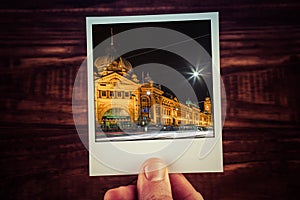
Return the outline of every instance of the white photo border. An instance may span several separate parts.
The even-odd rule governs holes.
[[[88,85],[88,119],[89,141],[89,162],[90,176],[109,175],[114,175],[137,174],[142,163],[147,159],[151,157],[159,157],[163,159],[168,166],[171,173],[213,172],[223,172],[222,135],[221,100],[220,64],[219,43],[219,24],[217,12],[209,13],[175,14],[154,15],[101,17],[86,17],[87,43],[87,63]],[[212,69],[213,95],[212,109],[213,111],[214,137],[210,138],[194,138],[170,141],[168,140],[152,140],[132,141],[110,142],[104,143],[95,141],[95,121],[93,63],[93,45],[92,25],[97,24],[106,24],[154,22],[188,21],[189,20],[211,20]],[[184,152],[179,155],[172,156],[172,152],[181,146],[188,145],[187,149],[183,147]],[[125,151],[124,155],[120,155],[120,151]],[[161,150],[168,145],[169,149]],[[157,152],[158,148],[162,151]]]

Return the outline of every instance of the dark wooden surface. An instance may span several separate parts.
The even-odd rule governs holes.
[[[235,1],[217,3],[216,1],[142,1],[134,2],[130,0],[120,1],[79,1],[54,0],[49,2],[21,1],[13,0],[0,5],[0,116],[1,170],[0,193],[1,199],[101,199],[107,189],[136,182],[136,176],[88,177],[88,153],[81,141],[74,126],[72,110],[72,91],[77,72],[86,55],[85,24],[85,16],[123,15],[219,11],[220,19],[221,71],[226,91],[226,117],[223,135],[224,161],[224,173],[185,174],[197,189],[203,193],[205,199],[299,199],[300,158],[299,115],[299,46],[300,26],[298,21],[300,4],[296,1]],[[85,98],[75,100],[79,112],[84,112]],[[80,123],[85,124],[84,114]],[[85,133],[84,127],[80,132]]]

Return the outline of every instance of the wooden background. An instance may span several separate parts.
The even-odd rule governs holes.
[[[242,0],[222,1],[196,1],[191,0],[179,1],[162,0],[158,1],[143,0],[135,2],[131,0],[115,0],[107,1],[78,0],[26,1],[11,0],[0,4],[0,125],[1,170],[0,191],[0,199],[101,199],[107,189],[136,182],[136,176],[88,177],[88,153],[81,141],[74,126],[72,110],[72,91],[77,72],[86,56],[85,16],[101,16],[176,13],[218,11],[220,18],[221,73],[226,91],[226,118],[223,133],[224,163],[225,173],[185,174],[206,199],[299,199],[300,158],[299,115],[299,55],[300,37],[299,12],[300,4],[296,1],[271,0],[263,1],[246,1]],[[83,125],[87,121],[84,117],[86,100],[84,91],[75,102],[76,111],[82,118],[77,122]],[[85,137],[86,129],[82,126],[80,132]],[[84,83],[84,75],[79,78]]]

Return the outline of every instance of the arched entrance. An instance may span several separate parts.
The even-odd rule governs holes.
[[[103,131],[107,132],[120,131],[125,129],[131,126],[132,125],[131,120],[129,113],[125,110],[121,108],[111,108],[104,113],[102,117],[101,127]]]

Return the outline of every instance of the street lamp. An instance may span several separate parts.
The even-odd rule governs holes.
[[[199,76],[199,72],[195,71],[194,71],[192,75],[194,77],[198,77]]]
[[[191,72],[187,73],[191,76],[187,79],[190,80],[192,80],[194,84],[196,80],[201,81],[201,76],[205,75],[202,73],[203,69],[197,70],[199,69],[191,68]]]

